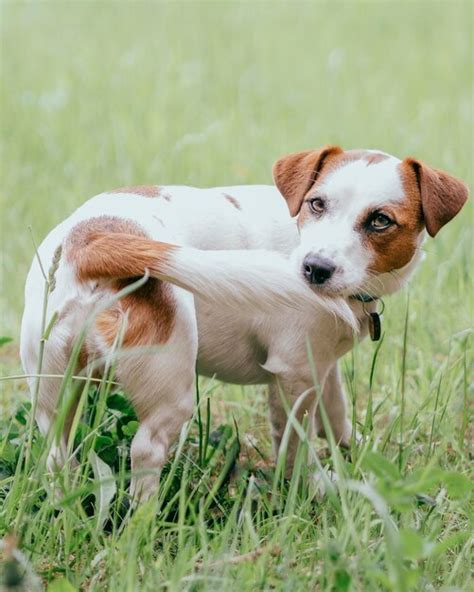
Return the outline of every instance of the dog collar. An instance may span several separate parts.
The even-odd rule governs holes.
[[[375,312],[371,312],[367,311],[364,305],[368,303],[375,302],[381,298],[362,292],[350,296],[349,298],[357,301],[362,302],[363,306],[364,313],[367,315],[369,324],[369,330],[370,336],[372,341],[376,341],[380,340],[381,336],[381,313]]]
[[[348,297],[351,299],[359,301],[364,303],[368,303],[373,302],[379,300],[379,297],[370,295],[371,294],[360,292],[362,293],[357,293],[350,296]]]

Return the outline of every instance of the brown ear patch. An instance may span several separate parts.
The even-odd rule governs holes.
[[[342,148],[335,146],[327,146],[319,150],[310,150],[291,154],[280,159],[276,162],[273,168],[273,175],[275,184],[280,192],[286,200],[291,216],[295,216],[300,210],[304,197],[313,186],[318,179],[322,171],[326,164],[339,155],[343,154]]]
[[[130,194],[142,196],[142,197],[157,198],[161,197],[167,201],[171,201],[171,196],[162,187],[154,185],[141,185],[137,186],[130,186],[118,188],[108,192],[113,194],[120,193]]]
[[[468,198],[468,189],[463,182],[445,172],[428,166],[421,161],[411,158],[406,158],[401,165],[402,180],[407,194],[412,196],[416,194],[420,195],[424,223],[430,236],[434,237],[444,225],[457,215]]]

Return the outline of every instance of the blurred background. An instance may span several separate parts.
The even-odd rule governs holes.
[[[33,252],[29,224],[37,241],[82,202],[101,191],[124,185],[152,183],[209,186],[220,184],[270,183],[273,160],[288,152],[337,142],[344,147],[378,148],[402,157],[413,154],[468,181],[472,181],[472,16],[470,2],[419,2],[68,2],[10,3],[2,5],[2,214],[1,219],[2,273],[1,332],[16,337],[19,325],[24,281]],[[466,228],[471,210],[466,211],[434,241],[429,241],[430,256],[421,290],[432,287],[433,277],[452,255],[456,270],[451,270],[454,287],[472,246]],[[465,297],[454,321],[467,312]]]

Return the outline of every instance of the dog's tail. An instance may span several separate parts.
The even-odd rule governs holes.
[[[202,250],[156,241],[132,234],[118,233],[98,233],[75,255],[74,260],[77,276],[80,281],[107,279],[125,279],[141,276],[147,269],[151,276],[177,285],[212,303],[225,303],[241,310],[241,308],[271,311],[283,305],[299,310],[306,310],[310,307],[323,307],[353,327],[357,328],[357,322],[350,308],[343,299],[326,299],[315,294],[298,274],[292,271],[285,257],[272,251],[258,250]]]

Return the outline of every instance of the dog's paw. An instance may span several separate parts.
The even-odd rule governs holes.
[[[328,494],[334,492],[336,488],[337,490],[338,476],[335,471],[327,468],[313,472],[309,480],[309,485],[311,493],[313,494],[315,498],[320,500],[327,496]]]
[[[339,447],[344,450],[350,450],[353,445],[358,446],[363,443],[363,438],[361,434],[356,430],[354,435],[352,431],[352,426],[348,421],[342,434],[338,442]]]

